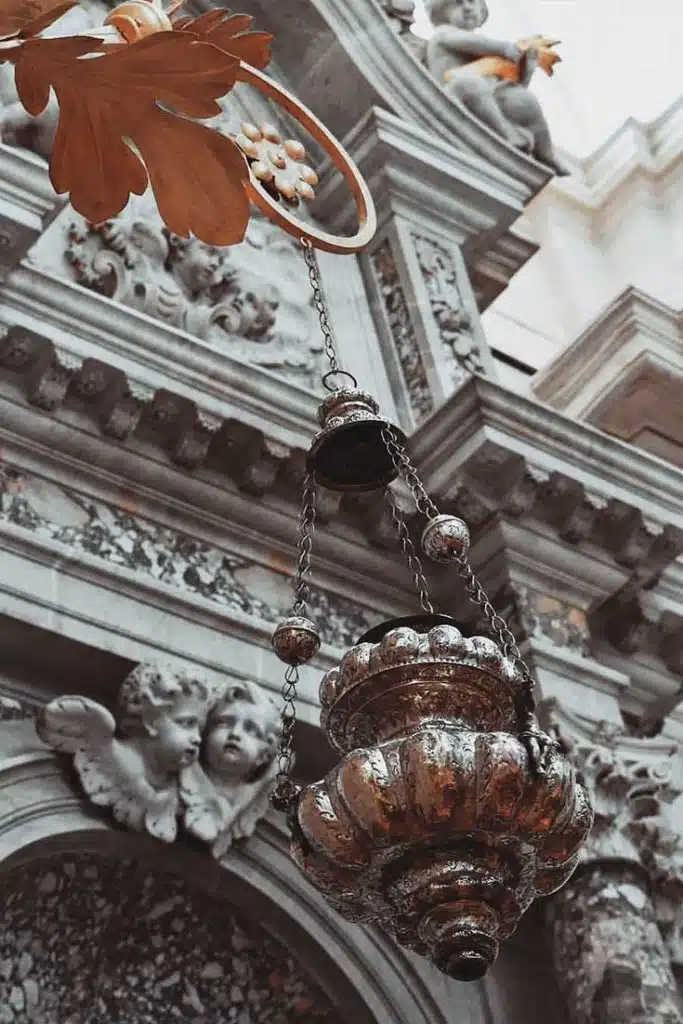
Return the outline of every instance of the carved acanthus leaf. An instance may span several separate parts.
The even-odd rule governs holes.
[[[681,750],[677,744],[665,740],[629,736],[624,727],[614,723],[588,724],[554,700],[544,702],[541,710],[580,773],[591,794],[596,822],[582,853],[583,863],[611,861],[631,862],[640,865],[649,875],[652,896],[658,921],[672,958],[683,964],[683,839],[673,813],[682,807],[673,808],[683,793]]]
[[[304,266],[293,242],[255,213],[243,245],[224,250],[167,232],[147,197],[133,201],[119,217],[95,226],[75,219],[69,228],[65,256],[77,283],[200,338],[242,360],[277,371],[304,386],[313,386],[322,364],[322,344],[311,304],[311,293]]]

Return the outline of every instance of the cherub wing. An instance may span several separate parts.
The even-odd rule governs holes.
[[[36,730],[41,740],[56,751],[72,753],[109,742],[113,739],[116,726],[113,716],[104,706],[86,697],[66,695],[49,702],[40,712],[36,722]]]
[[[110,712],[97,702],[81,696],[64,696],[56,699],[44,707],[38,717],[36,727],[39,737],[54,750],[73,754],[75,767],[84,791],[94,805],[111,808],[115,819],[124,826],[139,831],[145,831],[166,842],[174,841],[177,833],[178,794],[175,786],[158,791],[148,782],[144,761],[131,742],[115,739],[116,722]]]
[[[223,822],[223,806],[214,786],[198,762],[182,771],[180,779],[180,800],[183,807],[183,821],[187,830],[196,837],[206,842],[213,842],[220,832]]]
[[[245,786],[243,794],[238,794],[230,815],[226,817],[223,827],[212,845],[212,852],[215,858],[219,860],[225,855],[234,842],[251,837],[254,833],[259,821],[266,816],[269,806],[269,800],[277,772],[277,761],[274,760],[263,778],[255,786]]]

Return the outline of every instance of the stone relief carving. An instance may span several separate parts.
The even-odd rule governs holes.
[[[520,639],[526,638],[547,641],[558,647],[572,651],[583,657],[590,657],[590,633],[585,611],[559,599],[518,583],[507,582],[492,595],[492,602],[508,623],[514,634]],[[490,624],[481,612],[470,612],[470,617],[463,611],[468,627],[479,635],[492,635]]]
[[[475,33],[488,19],[487,0],[426,0],[425,6],[435,29],[425,50],[428,69],[449,95],[461,103],[476,117],[512,145],[534,157],[558,175],[570,173],[555,153],[547,123],[539,102],[528,87],[534,72],[543,65],[544,52],[541,39],[516,43],[494,39]],[[559,57],[550,55],[550,68]]]
[[[118,218],[94,227],[75,216],[68,229],[65,258],[77,283],[209,342],[240,359],[276,371],[306,386],[314,386],[322,366],[323,348],[312,305],[312,296],[304,265],[295,243],[259,214],[253,214],[244,244],[221,250],[194,239],[182,239],[169,233],[160,221],[149,195],[131,201]]]
[[[404,292],[390,243],[385,240],[371,255],[371,264],[379,291],[391,339],[395,347],[410,405],[419,421],[433,412],[434,404],[423,358],[420,349],[408,302]]]
[[[446,247],[435,241],[415,234],[413,239],[420,269],[428,291],[432,311],[445,350],[449,357],[452,384],[457,387],[472,373],[485,373],[479,345],[474,333],[471,315],[464,307],[455,264]]]
[[[276,756],[280,725],[280,716],[277,708],[261,688],[250,682],[243,682],[227,688],[209,710],[203,737],[201,758],[180,777],[180,792],[186,828],[197,837],[212,844],[212,851],[217,860],[223,856],[233,841],[252,835],[258,822],[267,812],[269,798],[277,771]]]
[[[196,594],[238,613],[249,615],[272,624],[289,614],[291,591],[288,578],[254,562],[133,514],[126,509],[87,497],[74,490],[60,487],[4,463],[0,468],[0,522],[7,521],[33,533],[66,545],[71,552],[84,552],[99,559],[151,577],[170,586]],[[310,608],[326,644],[342,648],[356,642],[358,636],[375,624],[376,615],[362,605],[318,588],[311,588]]]
[[[553,700],[544,706],[557,735],[590,789],[595,813],[593,829],[582,854],[583,862],[603,864],[612,861],[635,864],[649,879],[649,897],[670,958],[676,965],[683,966],[683,839],[678,822],[683,806],[683,763],[678,745],[659,738],[642,738],[629,735],[624,727],[610,722],[588,727]]]
[[[235,839],[249,838],[268,809],[268,798],[276,772],[276,755],[279,721],[278,710],[267,693],[253,682],[228,684],[217,690],[195,672],[155,663],[136,666],[121,685],[116,714],[87,697],[61,696],[44,706],[35,725],[39,736],[53,750],[70,753],[84,791],[94,805],[111,808],[115,820],[128,829],[147,832],[161,841],[172,842],[177,838],[179,820],[190,833],[209,843],[216,859],[223,857]]]
[[[415,17],[415,0],[380,0],[380,5],[394,28],[397,34],[404,36],[409,33]]]
[[[346,1017],[310,976],[294,949],[288,949],[255,920],[216,894],[206,892],[170,871],[152,870],[143,862],[88,853],[60,854],[8,867],[0,876],[0,904],[3,908],[3,926],[0,936],[0,1024],[92,1024],[96,1021],[132,1024],[248,1024],[340,1024]]]

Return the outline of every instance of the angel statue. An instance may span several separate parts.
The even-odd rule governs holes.
[[[143,831],[169,843],[176,840],[180,810],[180,777],[196,762],[200,752],[202,732],[207,719],[211,694],[209,685],[194,672],[157,664],[141,664],[130,672],[121,686],[116,719],[104,706],[86,697],[64,696],[51,701],[42,711],[37,722],[38,735],[48,746],[74,755],[74,764],[85,793],[94,804],[111,808],[116,821],[132,830]]]
[[[528,87],[535,70],[540,67],[548,75],[554,74],[554,65],[562,59],[553,49],[558,41],[537,36],[515,43],[502,41],[476,33],[488,18],[487,0],[426,0],[426,7],[435,30],[427,44],[425,57],[428,68],[449,94],[459,101],[476,117],[512,145],[534,157],[558,175],[565,175],[570,172],[555,153],[547,123],[540,104]]]
[[[212,853],[219,860],[234,841],[252,836],[259,820],[266,814],[269,798],[277,771],[276,753],[280,726],[279,712],[267,693],[256,684],[246,681],[228,686],[210,710],[204,735],[200,760],[182,774],[180,795],[184,808],[184,824],[189,832],[212,845]]]

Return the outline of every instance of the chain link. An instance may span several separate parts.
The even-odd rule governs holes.
[[[311,572],[311,555],[316,516],[316,486],[312,475],[307,473],[304,481],[299,526],[297,567],[295,577],[293,614],[297,616],[305,616],[307,611],[307,603],[309,595],[309,584]]]
[[[434,615],[434,608],[429,597],[428,586],[421,562],[417,554],[407,526],[403,512],[400,507],[395,494],[390,488],[386,492],[388,502],[401,544],[403,552],[409,568],[413,576],[413,581],[419,596],[421,607],[428,615]]]
[[[529,667],[523,659],[515,638],[504,619],[497,613],[467,559],[458,559],[456,563],[458,574],[463,580],[471,601],[481,609],[504,654],[516,664],[526,685],[522,701],[524,717],[527,723],[534,711],[535,703],[533,694],[534,684]],[[435,518],[440,514],[438,508],[429,496],[405,448],[396,435],[391,425],[387,424],[382,431],[382,437],[397,472],[406,482],[414,499],[417,511],[429,519]],[[413,572],[422,606],[426,611],[425,598],[429,606],[429,614],[433,611],[426,590],[426,583],[403,517],[395,501],[390,498],[393,513],[410,567]],[[405,536],[410,547],[406,547]]]
[[[326,298],[324,292],[317,258],[315,250],[309,240],[301,238],[301,243],[304,253],[304,257],[308,270],[309,279],[313,292],[313,299],[324,340],[325,353],[329,363],[331,374],[340,374],[340,369],[333,332],[328,315]]]
[[[391,424],[387,424],[383,427],[381,435],[397,472],[406,482],[414,499],[417,511],[429,519],[436,518],[439,514],[439,510],[427,493],[405,448],[398,438]]]
[[[300,788],[292,782],[293,759],[293,734],[296,721],[296,705],[298,694],[299,674],[298,667],[290,665],[286,668],[281,694],[283,702],[278,757],[278,770],[272,799],[275,807],[281,810],[291,811]],[[310,585],[312,547],[316,516],[316,487],[312,476],[307,474],[304,481],[299,526],[297,566],[294,581],[293,615],[306,617]]]
[[[522,657],[514,635],[503,618],[496,612],[490,600],[467,559],[463,558],[456,562],[458,574],[463,580],[471,601],[481,609],[488,624],[495,636],[503,653],[516,664],[526,685],[523,701],[523,710],[527,718],[534,713],[535,703],[533,694],[534,684],[530,669]]]

